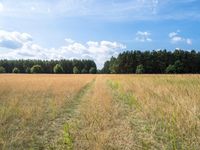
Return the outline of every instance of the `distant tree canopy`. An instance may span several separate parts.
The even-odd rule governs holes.
[[[5,73],[6,72],[4,67],[0,66],[0,73]]]
[[[71,60],[66,60],[62,59],[64,60],[49,60],[51,61],[43,60],[0,60],[0,72],[11,73],[13,73],[13,69],[16,68],[20,70],[20,73],[61,73],[70,74],[74,73],[73,70],[74,67],[76,67],[79,71],[80,74],[83,69],[84,73],[90,73],[90,69],[94,67],[97,71],[95,62],[92,60],[75,60],[77,59]],[[41,68],[38,70],[36,69]],[[36,67],[33,67],[34,66]],[[39,66],[41,67],[38,67]]]
[[[34,65],[31,69],[31,73],[42,73],[43,71],[42,72],[42,67],[39,65]]]
[[[64,73],[63,67],[59,64],[56,64],[53,69],[54,73]]]
[[[73,73],[76,74],[80,74],[80,70],[75,66],[73,69]]]
[[[119,54],[117,58],[113,57],[108,61],[106,61],[102,70],[101,69],[102,73],[117,73],[121,74],[126,73],[136,73],[140,72],[145,73],[200,73],[200,52],[196,52],[195,50],[189,51],[178,50],[172,51],[162,50],[158,50],[160,51],[127,51],[120,54]]]
[[[12,71],[12,73],[20,73],[20,71],[16,66]]]
[[[126,51],[119,54],[116,58],[114,57],[104,63],[104,66],[101,71],[98,71],[98,73],[114,73],[118,74],[141,73],[196,73],[200,73],[200,52],[194,50],[190,51],[178,50],[172,51],[162,50],[157,51]],[[17,72],[24,73],[53,73],[78,74],[82,73],[85,74],[89,73],[93,74],[97,73],[97,68],[95,62],[92,60],[68,60],[62,59],[64,60],[49,60],[51,61],[43,60],[0,60],[0,73],[19,73]]]
[[[97,72],[97,69],[94,67],[92,67],[89,71],[89,73],[94,74],[98,73]]]
[[[145,73],[144,67],[141,63],[141,65],[138,65],[136,68],[136,74],[140,74]]]

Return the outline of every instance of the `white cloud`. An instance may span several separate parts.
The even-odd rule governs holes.
[[[45,48],[33,42],[32,39],[31,35],[30,35],[26,33],[14,32],[10,32],[1,30],[0,33],[0,47],[8,48],[10,50],[5,53],[1,52],[0,53],[0,59],[48,59],[46,60],[53,59],[71,59],[75,58],[80,59],[92,59],[96,62],[98,67],[101,68],[106,60],[110,59],[111,56],[116,56],[120,51],[125,49],[127,47],[126,46],[122,44],[117,42],[105,41],[89,41],[83,44],[81,43],[68,38],[65,39],[66,43],[66,44],[58,48]]]
[[[188,38],[185,38],[179,35],[180,30],[177,30],[177,32],[173,32],[169,33],[169,37],[172,44],[176,44],[182,42],[183,42],[189,45],[192,45],[192,40]]]
[[[71,39],[69,38],[67,38],[65,39],[65,40],[67,44],[71,44],[75,42]]]
[[[192,45],[192,40],[190,39],[186,39],[186,42],[188,45]]]
[[[15,32],[10,32],[2,30],[0,30],[0,47],[8,48],[9,49],[13,49],[22,48],[24,43],[26,43],[32,41],[32,36],[26,33],[22,33],[14,31]]]
[[[170,33],[169,34],[170,39],[171,38],[178,35],[177,34],[176,32],[172,32]]]
[[[1,13],[4,9],[4,7],[2,3],[0,1],[0,11]]]
[[[150,42],[153,40],[150,38],[151,34],[150,32],[145,32],[147,31],[143,32],[139,31],[136,33],[136,40],[140,42]]]

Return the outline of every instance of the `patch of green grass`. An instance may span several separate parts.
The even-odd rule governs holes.
[[[64,127],[64,131],[63,138],[64,142],[63,140],[65,147],[65,149],[68,150],[72,150],[73,148],[73,142],[72,137],[70,131],[70,125],[66,123]]]

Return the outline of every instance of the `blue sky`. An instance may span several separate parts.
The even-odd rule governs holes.
[[[19,0],[0,0],[0,58],[15,59],[63,59],[61,58],[71,59],[75,58],[82,59],[94,59],[100,69],[103,65],[104,61],[109,59],[112,56],[117,56],[117,54],[125,50],[133,50],[137,49],[142,50],[164,49],[173,50],[177,48],[188,50],[195,49],[200,50],[200,1],[196,0]]]

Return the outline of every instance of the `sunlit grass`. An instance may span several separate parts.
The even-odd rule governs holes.
[[[73,98],[80,90],[85,85],[92,80],[93,76],[89,76],[57,75],[1,75],[0,80],[0,122],[1,126],[0,133],[0,144],[3,149],[12,149],[14,148],[21,149],[33,147],[38,148],[42,148],[46,143],[49,144],[49,139],[54,139],[54,137],[48,137],[52,131],[52,136],[59,128],[54,130],[52,125],[54,120],[56,119],[66,111],[66,109],[73,99]],[[62,129],[62,123],[61,126]]]
[[[125,76],[113,77],[111,81],[111,87],[117,82],[120,86],[114,89],[117,99],[125,103],[129,98],[123,98],[126,97],[130,97],[131,92],[134,98],[130,99],[138,100],[134,104],[135,107],[129,111],[129,115],[128,119],[132,128],[132,130],[137,131],[134,135],[136,144],[144,148],[149,149],[198,149],[200,145],[200,87],[200,79],[198,75],[154,75],[142,75],[140,76]]]
[[[98,149],[175,149],[193,149],[198,150],[200,146],[200,75],[0,75],[0,122],[1,126],[0,133],[0,149],[85,149],[89,150]]]

